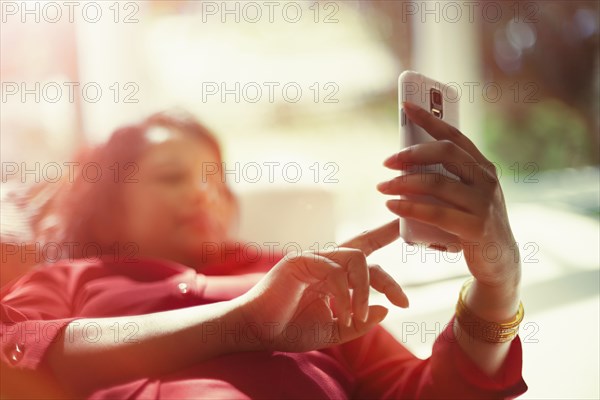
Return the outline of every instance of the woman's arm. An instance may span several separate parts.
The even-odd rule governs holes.
[[[504,285],[495,286],[487,285],[475,279],[467,292],[465,304],[473,313],[487,321],[500,322],[509,320],[514,317],[518,310],[520,299],[519,293],[520,289],[520,276],[516,276]],[[466,332],[461,330],[460,323],[456,322],[453,327],[455,336],[460,346],[471,359],[490,377],[494,377],[501,368],[511,346],[511,342],[497,343],[489,343],[472,339]]]
[[[59,380],[64,384],[81,393],[85,393],[95,388],[144,377],[151,377],[177,370],[195,363],[229,353],[257,350],[257,343],[248,335],[240,335],[242,320],[240,313],[240,299],[192,307],[149,314],[123,317],[79,319],[72,322],[64,329],[63,334],[48,350],[46,362]]]
[[[229,293],[239,292],[239,296],[228,301],[143,315],[107,318],[76,319],[64,328],[62,339],[49,347],[46,362],[62,384],[86,395],[90,390],[140,378],[160,376],[221,355],[246,351],[273,351],[306,352],[349,341],[362,335],[384,318],[388,310],[380,306],[368,307],[368,293],[371,286],[386,295],[389,300],[401,307],[408,306],[407,300],[400,286],[378,266],[366,265],[366,255],[396,239],[398,235],[398,219],[375,229],[364,232],[336,249],[287,255],[265,274],[252,274],[252,279],[259,280],[251,289],[236,287],[235,282],[243,277],[205,277],[212,280],[204,291],[220,292],[218,287],[228,285]],[[290,324],[294,326],[296,336],[291,340],[287,329]],[[332,307],[329,296],[335,297],[337,307]],[[353,289],[351,298],[349,288]]]
[[[526,392],[528,388],[522,377],[522,347],[518,335],[510,344],[503,366],[498,372],[498,377],[489,377],[461,348],[453,332],[456,320],[454,315],[445,326],[439,322],[443,329],[438,335],[433,345],[431,356],[425,359],[418,358],[395,337],[379,325],[356,340],[322,350],[348,367],[357,378],[351,398],[422,399],[485,399],[513,399]]]

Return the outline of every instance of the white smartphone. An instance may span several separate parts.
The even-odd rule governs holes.
[[[399,109],[399,120],[401,143],[401,148],[436,140],[422,128],[411,121],[406,117],[402,108],[402,102],[409,102],[422,108],[442,120],[458,129],[459,109],[459,101],[457,89],[413,71],[404,71],[398,79]],[[424,223],[414,219],[400,218],[400,235],[406,243],[428,247],[441,250],[449,250],[458,246],[458,237],[433,225]],[[457,176],[447,171],[442,164],[434,164],[425,166],[411,166],[402,174],[437,173],[442,175],[441,179],[451,179],[460,180]],[[403,199],[415,200],[426,203],[444,205],[444,202],[432,196],[411,194],[399,196]]]

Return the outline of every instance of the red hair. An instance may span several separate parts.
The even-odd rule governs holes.
[[[64,180],[58,184],[44,184],[53,187],[40,203],[38,211],[30,222],[35,241],[43,245],[52,242],[70,251],[61,258],[95,257],[98,250],[103,255],[115,253],[116,248],[114,244],[118,243],[123,211],[122,185],[135,181],[135,163],[150,144],[145,133],[151,128],[159,127],[186,133],[212,147],[221,163],[220,146],[212,133],[187,113],[160,112],[152,115],[138,123],[121,127],[114,131],[107,142],[95,147],[80,149],[75,158],[75,172],[70,182]],[[46,187],[39,187],[35,189],[37,195],[43,198]],[[237,208],[233,194],[227,189],[227,194]]]

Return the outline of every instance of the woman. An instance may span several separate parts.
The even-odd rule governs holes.
[[[81,158],[96,170],[81,168],[75,181],[52,198],[33,225],[40,236],[69,248],[68,258],[48,267],[41,267],[2,289],[2,362],[28,376],[43,376],[64,395],[92,398],[382,398],[514,398],[528,389],[521,375],[521,344],[517,333],[519,314],[520,262],[506,214],[503,195],[492,165],[463,134],[423,111],[405,103],[406,115],[439,140],[406,149],[385,161],[385,165],[396,170],[409,163],[470,165],[453,188],[425,179],[397,178],[377,186],[383,194],[428,193],[456,206],[452,209],[391,199],[386,205],[395,214],[440,226],[458,237],[474,280],[464,289],[456,313],[436,340],[430,359],[419,360],[378,324],[386,317],[387,308],[367,305],[370,286],[379,291],[398,307],[409,307],[401,287],[378,266],[367,264],[366,255],[398,238],[397,220],[358,236],[334,250],[257,257],[244,251],[232,238],[237,219],[237,205],[220,172],[220,148],[211,134],[194,120],[159,114],[115,132],[107,143]],[[506,251],[492,263],[481,251],[481,245],[492,241]]]

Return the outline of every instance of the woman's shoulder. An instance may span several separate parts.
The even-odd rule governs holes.
[[[282,254],[271,247],[260,245],[254,242],[246,241],[230,241],[223,243],[219,246],[214,246],[210,250],[205,251],[202,255],[200,266],[197,271],[205,275],[238,275],[252,273],[266,273],[283,258]]]
[[[105,262],[100,259],[67,259],[54,262],[44,262],[38,263],[19,276],[16,277],[3,285],[0,291],[0,299],[4,299],[8,294],[24,286],[31,286],[40,285],[45,288],[49,288],[58,285],[65,285],[70,281],[87,272],[93,270],[99,270],[105,267]]]

